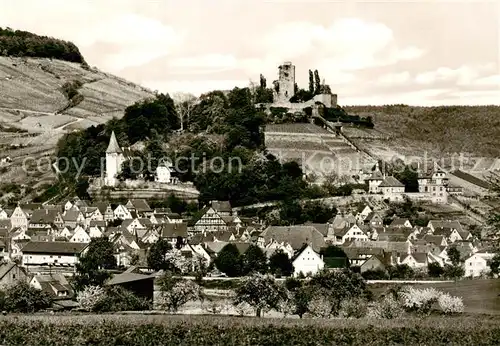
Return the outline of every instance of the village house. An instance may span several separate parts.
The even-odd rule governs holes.
[[[127,202],[128,203],[124,206],[130,211],[136,212],[138,217],[143,218],[148,218],[153,214],[153,210],[150,207],[146,200],[142,199],[132,199]]]
[[[28,274],[25,269],[14,262],[8,262],[0,265],[0,288],[4,288],[11,285],[15,284],[17,282],[23,282],[21,281],[27,282],[28,278]]]
[[[22,261],[23,265],[28,267],[33,265],[40,266],[46,265],[59,266],[73,266],[78,262],[78,258],[85,252],[89,244],[85,243],[57,242],[35,242],[31,241],[22,248]]]
[[[135,218],[136,215],[133,217],[131,212],[130,212],[126,206],[120,204],[120,205],[117,206],[113,212],[114,218],[114,219],[118,219],[122,220],[131,219]]]
[[[364,224],[373,227],[379,227],[383,226],[383,219],[379,214],[375,212],[371,212],[364,220]]]
[[[342,244],[348,241],[354,240],[359,241],[367,241],[369,240],[368,236],[358,225],[354,224],[354,225],[346,227],[342,229],[334,229],[335,238],[333,240],[333,244]]]
[[[29,283],[33,287],[43,291],[49,295],[52,299],[63,298],[68,299],[73,298],[74,292],[71,286],[67,280],[62,274],[56,273],[52,273],[49,275],[34,275]]]
[[[104,221],[109,222],[113,221],[114,219],[114,215],[112,205],[106,202],[98,202],[93,205],[93,206],[99,209],[99,212],[103,215]]]
[[[298,250],[296,255],[292,258],[292,262],[294,269],[293,276],[306,275],[314,275],[324,268],[325,264],[321,255],[313,250],[313,249],[309,244],[305,244],[302,248]]]
[[[13,228],[21,228],[25,230],[27,230],[30,216],[32,212],[32,210],[26,209],[21,208],[21,206],[17,206],[14,210],[10,218],[12,225]]]
[[[4,220],[9,219],[7,211],[0,207],[0,220]]]
[[[74,228],[78,225],[85,225],[85,219],[84,214],[77,209],[75,208],[76,209],[71,208],[71,209],[65,211],[63,215],[63,219],[64,225],[69,227]]]
[[[288,243],[296,251],[302,248],[304,244],[309,244],[313,250],[319,253],[321,249],[326,246],[324,237],[314,226],[269,226],[259,235],[257,245],[264,249],[267,244],[273,241],[280,243]]]
[[[403,195],[405,192],[405,186],[395,178],[393,176],[389,176],[384,179],[377,188],[378,192],[381,192],[384,197],[390,201],[403,201]]]
[[[398,264],[402,264],[401,265],[405,264],[414,269],[421,268],[425,268],[427,267],[429,263],[428,254],[426,253],[419,253],[413,252],[409,254],[404,254],[399,257],[398,260]]]
[[[495,255],[494,253],[482,252],[477,252],[466,259],[464,263],[465,277],[479,277],[491,273],[490,262]]]
[[[237,228],[241,222],[237,217],[231,216],[231,207],[228,201],[221,202],[219,201],[211,201],[210,205],[203,208],[200,213],[201,215],[198,220],[195,221],[194,226],[194,232],[211,231],[227,231],[231,227]]]
[[[43,209],[39,209],[33,211],[28,227],[34,229],[39,228],[44,229],[52,226],[53,225],[57,227],[64,227],[64,222],[61,213],[56,210]]]
[[[69,240],[69,242],[74,243],[89,243],[91,242],[91,238],[90,236],[84,228],[78,225],[75,229],[73,234]]]
[[[179,242],[182,244],[186,243],[188,236],[187,223],[178,223],[168,224],[168,223],[160,226],[159,233],[161,238],[167,240],[174,248]]]

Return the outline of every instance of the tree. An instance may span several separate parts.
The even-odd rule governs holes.
[[[181,92],[173,94],[173,99],[175,100],[177,113],[179,114],[181,130],[189,127],[189,122],[191,114],[195,106],[197,99],[194,95],[187,93],[179,93]]]
[[[160,279],[160,305],[162,308],[171,312],[177,312],[180,307],[188,302],[188,301],[197,299],[199,296],[200,289],[198,285],[191,280],[173,280],[170,273],[166,272]]]
[[[116,268],[117,264],[114,254],[113,245],[106,237],[92,239],[84,255],[80,257],[76,266],[75,287],[76,291],[80,291],[85,287],[90,285],[95,286],[102,286],[106,280],[112,276],[107,270]]]
[[[266,273],[268,269],[267,262],[267,257],[259,246],[251,244],[248,248],[243,255],[243,268],[244,274],[248,274],[253,272],[257,272],[262,274]]]
[[[235,277],[243,275],[243,260],[237,248],[234,244],[230,243],[223,247],[215,259],[214,263],[217,269],[230,277]]]
[[[319,94],[321,89],[321,81],[320,79],[318,70],[315,70],[314,73],[314,94]]]
[[[409,265],[405,264],[399,264],[395,266],[389,266],[387,269],[390,279],[408,279],[413,278],[414,274],[414,271]]]
[[[353,272],[347,269],[340,271],[331,271],[323,270],[312,277],[309,283],[314,288],[326,293],[328,295],[327,298],[331,303],[332,314],[337,314],[342,301],[349,298],[364,297],[370,295],[365,282],[361,275]]]
[[[166,256],[168,252],[172,250],[171,244],[165,239],[158,239],[158,241],[153,244],[150,248],[147,255],[147,261],[148,267],[156,271],[160,270],[164,270],[171,269],[171,263],[167,260]]]
[[[310,94],[314,94],[315,89],[314,82],[314,78],[313,71],[311,70],[309,70],[309,90]]]
[[[270,257],[269,262],[269,266],[270,272],[274,275],[292,276],[294,269],[291,259],[281,248],[273,253]]]
[[[2,309],[11,312],[31,313],[51,307],[52,301],[48,293],[33,287],[26,282],[20,281],[15,284],[7,287],[4,293],[3,305]]]
[[[266,79],[261,73],[260,76],[260,88],[262,89],[266,89],[267,87]]]
[[[286,297],[286,290],[275,281],[273,277],[256,273],[251,276],[244,279],[243,283],[236,290],[236,295],[234,303],[236,305],[243,303],[247,303],[254,308],[257,317],[261,317],[262,313],[273,309],[278,309],[281,303]]]
[[[450,260],[453,266],[459,266],[461,262],[461,256],[460,251],[455,247],[457,246],[452,246],[448,248],[447,253],[448,257]]]
[[[428,264],[428,275],[431,277],[440,277],[443,275],[444,271],[443,267],[437,262],[433,262]]]
[[[491,260],[489,266],[490,264],[491,273],[494,274],[499,274],[500,272],[500,251],[497,251],[493,258]]]

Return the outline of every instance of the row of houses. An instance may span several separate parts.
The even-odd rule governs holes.
[[[181,216],[166,209],[151,209],[145,200],[132,200],[113,209],[105,203],[101,204],[103,219],[87,219],[89,208],[96,208],[100,211],[99,206],[88,207],[84,201],[74,200],[61,205],[63,216],[75,212],[79,215],[76,224],[56,226],[52,217],[47,219],[33,218],[33,214],[48,215],[55,209],[49,209],[45,206],[34,210],[26,230],[22,227],[14,228],[12,224],[3,230],[3,255],[8,258],[21,258],[23,266],[49,266],[73,268],[79,256],[83,255],[92,238],[106,236],[112,243],[119,266],[126,267],[144,260],[149,247],[159,239],[165,239],[178,250],[178,255],[197,261],[211,262],[226,244],[233,242],[242,253],[252,244],[260,246],[269,258],[277,250],[283,250],[294,262],[296,274],[314,272],[328,265],[328,260],[321,257],[321,249],[329,245],[336,245],[343,248],[352,264],[361,266],[363,270],[373,265],[377,258],[381,264],[389,259],[391,264],[406,264],[417,269],[435,261],[443,265],[450,262],[445,251],[452,244],[458,248],[464,259],[483,252],[482,247],[457,220],[432,220],[424,227],[413,226],[409,220],[396,218],[389,226],[384,226],[382,216],[367,205],[357,213],[339,214],[324,224],[307,223],[302,225],[265,227],[234,214],[229,202],[211,201],[189,225]],[[474,276],[483,269],[470,268],[465,272]],[[311,255],[302,256],[302,251]]]

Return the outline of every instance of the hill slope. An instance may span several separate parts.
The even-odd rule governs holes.
[[[500,136],[500,106],[461,106],[439,107],[415,107],[400,105],[393,106],[359,106],[343,107],[351,114],[362,116],[372,116],[375,126],[375,130],[362,130],[345,127],[345,132],[359,144],[380,158],[389,159],[395,155],[424,157],[425,156],[439,158],[449,157],[454,153],[462,153],[466,156],[475,157],[495,158],[500,157],[500,145],[497,140]],[[490,164],[483,163],[485,169]]]
[[[0,88],[1,92],[0,105],[0,159],[8,156],[14,161],[6,167],[0,167],[0,181],[23,183],[27,184],[36,183],[43,184],[54,177],[46,166],[41,168],[47,172],[27,172],[22,167],[23,160],[29,157],[35,159],[53,154],[57,141],[63,134],[73,130],[104,123],[113,117],[121,117],[126,107],[140,100],[153,96],[153,92],[120,78],[86,66],[87,65],[54,59],[0,57]],[[71,100],[63,88],[76,80],[79,86],[75,92],[79,96]],[[29,164],[34,165],[33,161]]]

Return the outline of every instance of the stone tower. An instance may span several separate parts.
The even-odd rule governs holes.
[[[275,89],[274,96],[275,102],[289,102],[290,98],[295,95],[295,66],[290,62],[285,62],[279,66],[279,72],[277,84],[278,90]]]
[[[121,171],[121,166],[124,160],[124,156],[122,150],[118,144],[114,131],[113,131],[111,135],[110,141],[108,147],[106,151],[106,169],[105,186],[116,186],[118,181],[117,181],[116,177]]]

